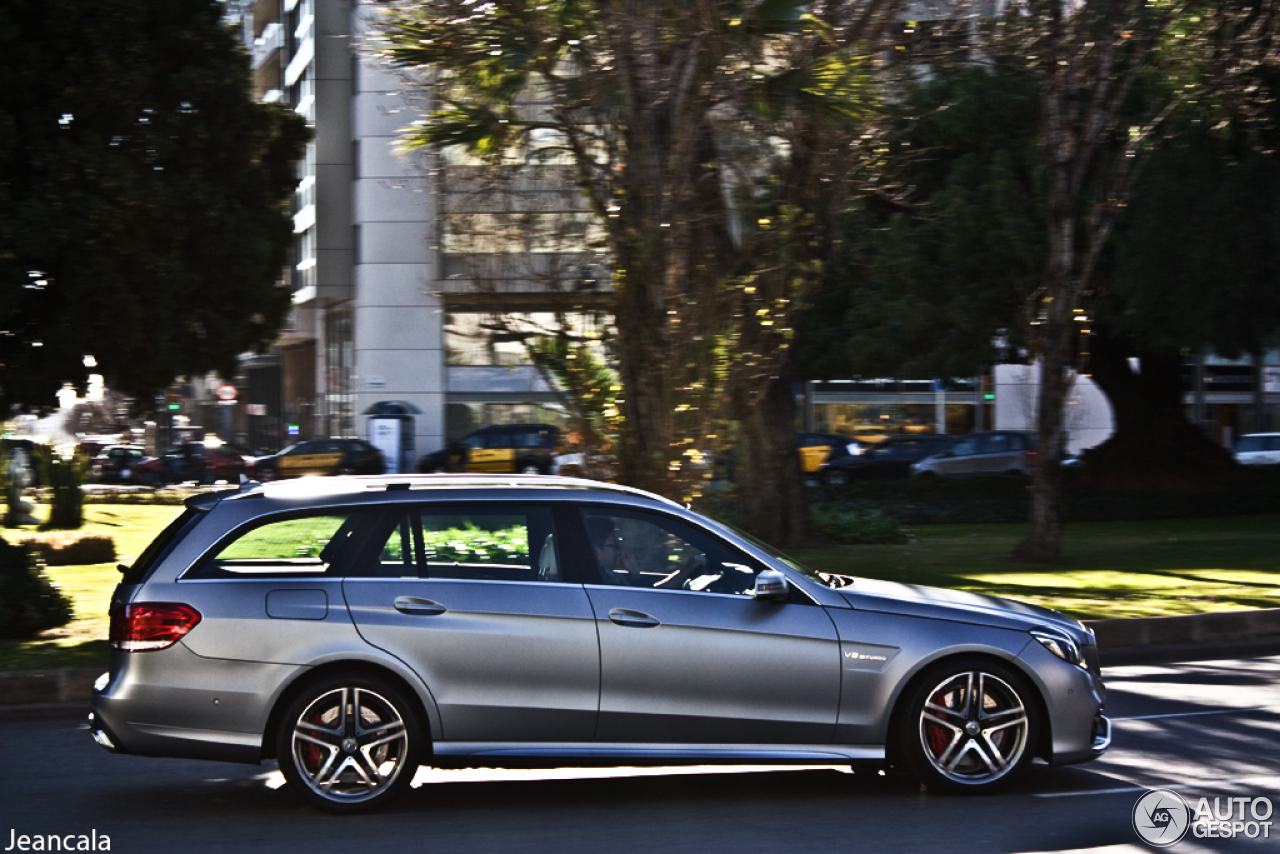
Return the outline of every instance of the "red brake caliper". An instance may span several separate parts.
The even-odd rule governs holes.
[[[323,757],[322,753],[318,745],[307,743],[304,748],[303,752],[304,760],[309,770],[313,773],[320,768]],[[309,722],[317,726],[323,726],[322,713],[316,713]]]
[[[941,756],[950,742],[950,736],[944,727],[931,721],[926,724],[926,734],[930,750],[935,756]],[[930,702],[935,705],[948,708],[945,698],[945,693],[939,692]]]

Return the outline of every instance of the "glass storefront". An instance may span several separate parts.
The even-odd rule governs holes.
[[[814,405],[814,419],[816,432],[837,433],[868,441],[878,441],[891,435],[930,433],[938,433],[935,404],[894,404],[890,403],[856,404],[831,403]],[[954,404],[949,403],[944,405],[947,434],[972,433],[975,428],[975,408],[970,403]]]
[[[451,441],[459,438],[474,430],[489,426],[511,424],[547,424],[564,428],[569,422],[568,414],[562,406],[546,403],[474,403],[450,402],[446,405],[446,439]]]

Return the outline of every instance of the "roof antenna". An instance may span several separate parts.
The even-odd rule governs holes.
[[[261,483],[251,480],[242,472],[239,476],[239,492],[244,493],[252,491],[253,489],[261,487]]]

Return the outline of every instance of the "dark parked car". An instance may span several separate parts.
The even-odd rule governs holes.
[[[419,461],[417,468],[419,473],[448,472],[465,472],[547,474],[555,473],[560,445],[560,433],[557,427],[544,424],[517,424],[486,427],[472,432],[452,443],[446,448],[424,456]]]
[[[322,439],[300,442],[288,447],[275,454],[257,459],[253,465],[254,476],[261,480],[269,480],[309,475],[382,474],[386,469],[384,457],[381,451],[366,441],[358,439]]]
[[[133,482],[152,486],[188,482],[211,484],[220,480],[232,483],[236,482],[242,474],[248,473],[251,458],[245,450],[229,443],[199,442],[190,442],[167,449],[161,456],[144,459],[133,466],[131,478]]]
[[[1033,472],[1037,459],[1035,434],[1019,431],[992,431],[959,436],[945,448],[911,466],[912,477],[991,475],[1030,476]]]
[[[111,445],[104,448],[90,461],[90,478],[93,483],[127,483],[131,481],[134,467],[145,458],[145,449],[140,445]]]
[[[823,763],[878,767],[893,763],[933,789],[976,793],[1011,784],[1037,756],[1054,765],[1090,761],[1111,743],[1095,638],[1080,622],[1044,608],[960,592],[811,572],[754,541],[668,500],[634,489],[569,478],[466,475],[399,476],[254,485],[190,498],[184,511],[124,573],[110,603],[111,670],[95,684],[88,732],[111,752],[256,763],[275,758],[287,782],[311,805],[337,813],[378,807],[408,788],[418,766],[471,767],[583,764]]]
[[[935,434],[923,434],[904,436],[893,436],[867,448],[862,453],[829,460],[821,470],[820,477],[825,485],[843,485],[854,479],[875,478],[905,478],[909,475],[912,464],[944,449],[954,441],[955,437]]]

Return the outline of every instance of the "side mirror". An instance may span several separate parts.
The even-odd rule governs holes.
[[[777,570],[765,569],[758,574],[751,596],[758,601],[777,602],[783,602],[789,598],[790,586],[784,574]]]

